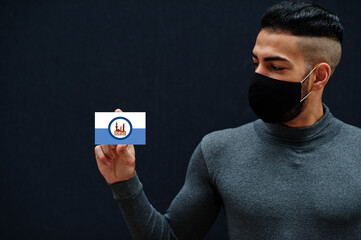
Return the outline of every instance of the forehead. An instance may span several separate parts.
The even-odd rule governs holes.
[[[263,29],[259,32],[257,37],[253,52],[259,59],[262,58],[272,56],[279,56],[287,59],[291,62],[295,62],[304,61],[304,54],[300,50],[298,45],[299,37],[283,32],[278,32],[270,31]]]

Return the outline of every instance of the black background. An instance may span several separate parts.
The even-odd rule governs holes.
[[[94,111],[113,111],[118,107],[125,111],[147,111],[147,146],[136,146],[137,171],[149,200],[155,208],[163,214],[183,184],[188,162],[194,149],[204,135],[215,130],[238,126],[256,119],[248,104],[247,94],[249,78],[254,71],[250,54],[259,29],[259,21],[266,8],[277,2],[269,0],[255,1],[205,1],[165,1],[154,0],[148,1],[55,0],[51,1],[0,1],[1,31],[0,42],[1,118],[2,136],[0,170],[0,239],[131,239],[128,229],[109,188],[97,168],[94,156]],[[316,1],[340,16],[345,30],[342,61],[326,87],[324,100],[335,116],[347,123],[361,127],[361,85],[360,81],[361,51],[359,26],[361,19],[359,1],[325,1]],[[205,239],[227,239],[227,231],[222,211],[215,224]]]

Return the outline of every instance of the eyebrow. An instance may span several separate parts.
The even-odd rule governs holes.
[[[289,61],[288,59],[277,56],[270,56],[272,57],[268,57],[264,58],[264,61]],[[252,57],[256,58],[258,60],[257,54],[256,56],[252,51]]]

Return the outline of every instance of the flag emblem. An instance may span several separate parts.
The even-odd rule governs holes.
[[[109,123],[109,127],[108,128],[110,133],[114,138],[119,139],[123,139],[127,137],[131,134],[132,130],[132,126],[131,122],[127,119],[123,117],[116,117]]]

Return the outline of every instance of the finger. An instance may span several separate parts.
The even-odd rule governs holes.
[[[126,150],[128,145],[117,145],[116,150],[117,153],[120,154],[123,152],[125,151],[123,150]]]
[[[134,145],[128,145],[127,148],[128,152],[129,152],[134,156],[135,156],[135,152]]]
[[[117,145],[109,145],[112,150],[114,150],[115,149]]]
[[[95,150],[95,155],[96,159],[100,161],[102,163],[108,166],[111,164],[108,158],[103,152],[103,151],[99,145],[95,147],[94,152]]]
[[[111,145],[100,145],[105,155],[111,159],[115,158],[115,155],[110,146]]]
[[[118,145],[117,148],[117,154],[119,154],[120,158],[121,159],[123,164],[130,166],[133,166],[135,163],[135,156],[134,152],[130,151],[129,147],[131,147],[134,151],[134,149],[133,145]]]
[[[116,150],[117,145],[111,145],[111,149],[115,150],[114,149]],[[118,108],[118,109],[115,110],[115,112],[122,112],[122,110]]]

